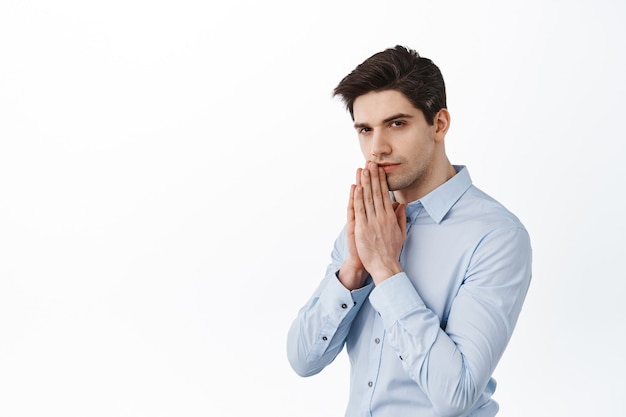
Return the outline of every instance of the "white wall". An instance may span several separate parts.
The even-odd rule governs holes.
[[[323,275],[333,241],[343,222],[348,188],[361,159],[348,115],[330,93],[338,81],[363,59],[387,47],[405,43],[435,61],[445,74],[453,123],[446,145],[453,162],[468,165],[475,183],[517,213],[531,232],[534,250],[534,280],[512,342],[496,373],[501,416],[616,416],[623,411],[624,373],[624,267],[625,228],[624,173],[619,167],[626,153],[623,126],[626,63],[624,57],[626,4],[616,1],[441,1],[336,1],[296,2],[127,1],[89,2],[2,1],[0,14],[0,416],[223,416],[227,415],[342,416],[347,396],[347,363],[344,355],[317,377],[302,380],[290,370],[285,355],[286,332],[291,321]]]

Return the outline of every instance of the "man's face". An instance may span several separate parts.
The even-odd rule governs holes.
[[[357,97],[353,104],[354,125],[358,135],[361,149],[366,160],[374,162],[383,167],[386,175],[390,191],[401,191],[407,194],[419,194],[420,190],[428,181],[436,152],[435,139],[436,125],[431,126],[427,122],[421,110],[414,107],[404,94],[395,90],[386,90],[378,92],[373,92]]]

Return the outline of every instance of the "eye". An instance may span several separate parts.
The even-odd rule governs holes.
[[[362,127],[358,129],[358,134],[363,134],[367,133],[371,131],[371,128],[367,127]]]
[[[390,125],[392,127],[399,127],[405,125],[405,122],[400,120],[394,120],[396,121],[392,121]]]

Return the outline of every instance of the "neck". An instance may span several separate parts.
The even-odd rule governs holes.
[[[456,174],[456,170],[446,157],[437,167],[433,167],[429,172],[424,173],[423,181],[422,181],[414,188],[398,190],[394,191],[393,193],[395,200],[402,204],[406,204],[418,200],[449,180]]]

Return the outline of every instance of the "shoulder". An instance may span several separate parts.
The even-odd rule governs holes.
[[[451,209],[446,219],[452,223],[461,222],[467,225],[472,225],[478,229],[483,233],[488,233],[496,230],[511,229],[518,229],[526,231],[525,227],[517,216],[497,200],[474,185],[471,185]]]

